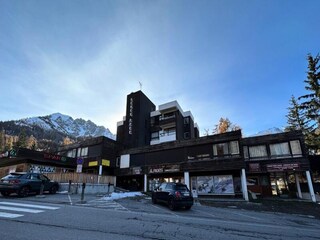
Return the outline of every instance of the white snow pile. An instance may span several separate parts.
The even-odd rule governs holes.
[[[111,195],[103,197],[102,199],[105,200],[112,200],[125,198],[132,197],[140,196],[144,196],[145,195],[140,192],[129,192],[119,193],[113,192]]]

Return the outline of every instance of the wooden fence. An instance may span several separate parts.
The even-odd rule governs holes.
[[[112,176],[100,176],[92,174],[78,173],[46,173],[45,175],[51,179],[60,183],[68,183],[71,179],[72,183],[79,183],[104,184],[114,184],[114,177]]]

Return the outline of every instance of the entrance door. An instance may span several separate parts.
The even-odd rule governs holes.
[[[279,196],[284,195],[288,195],[289,192],[287,179],[285,173],[274,173],[270,175],[270,178],[272,190],[272,195]]]

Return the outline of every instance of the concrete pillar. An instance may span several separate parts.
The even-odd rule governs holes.
[[[247,185],[246,176],[245,169],[242,169],[241,172],[241,182],[242,186],[243,198],[246,200],[244,201],[249,201],[248,191],[247,189]]]
[[[184,181],[188,188],[190,189],[190,181],[189,172],[184,172]]]
[[[100,178],[102,174],[102,165],[100,165],[99,168],[99,172],[98,181],[98,185],[100,182]]]
[[[144,192],[147,192],[147,176],[148,175],[144,174]]]
[[[296,172],[295,174],[295,178],[298,195],[298,198],[302,199],[301,186],[300,188],[299,176]]]
[[[113,180],[113,184],[115,188],[117,186],[116,182],[117,184],[117,178],[118,177],[114,176]]]
[[[314,202],[316,202],[316,199],[313,187],[311,176],[309,171],[306,171],[307,180],[310,194],[311,200]]]

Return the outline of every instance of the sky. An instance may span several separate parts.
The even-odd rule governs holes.
[[[125,113],[127,95],[140,89],[140,81],[143,91],[156,106],[172,101],[177,100],[184,111],[191,110],[202,136],[207,128],[211,132],[222,116],[241,127],[244,137],[274,127],[285,128],[291,94],[298,97],[306,93],[304,81],[306,77],[307,65],[307,54],[315,55],[320,52],[320,33],[319,29],[320,17],[320,1],[272,0],[193,0],[151,0],[68,0],[0,0],[0,121],[13,120],[37,116],[43,116],[58,112],[72,117],[84,119],[109,128],[115,135],[117,122],[122,120]]]

